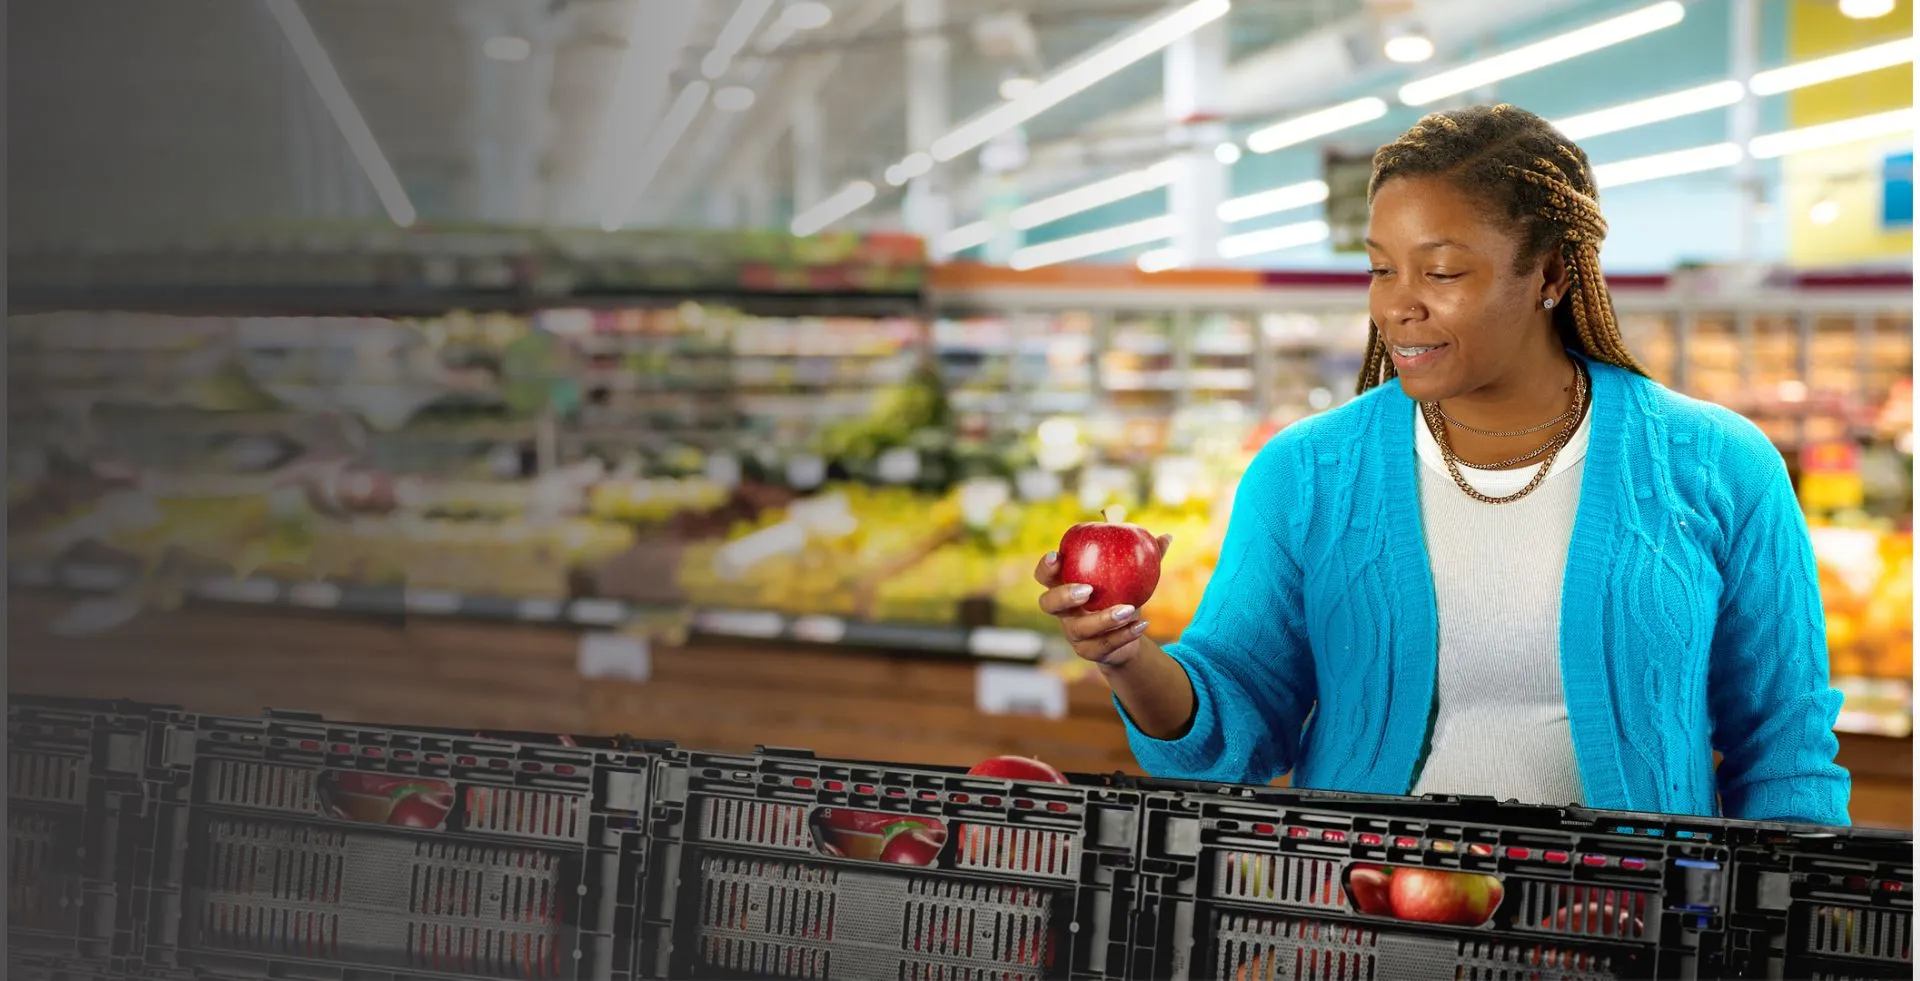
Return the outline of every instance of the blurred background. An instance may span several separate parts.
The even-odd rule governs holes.
[[[1596,162],[1611,235],[1602,254],[1631,348],[1665,384],[1747,413],[1777,441],[1814,530],[1856,823],[1908,827],[1912,779],[1912,9],[1909,0],[1023,0],[168,0],[35,0],[10,5],[9,682],[16,692],[135,698],[242,715],[273,707],[360,721],[669,738],[709,750],[791,745],[843,757],[962,765],[1010,751],[1079,771],[1136,770],[1109,698],[1036,611],[1032,566],[1070,524],[1109,507],[1178,541],[1147,614],[1159,639],[1175,638],[1204,590],[1237,477],[1265,438],[1350,397],[1365,338],[1364,193],[1371,153],[1429,110],[1505,100],[1555,120]]]

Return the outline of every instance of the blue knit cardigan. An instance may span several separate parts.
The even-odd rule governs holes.
[[[1829,687],[1824,618],[1808,533],[1780,454],[1754,425],[1729,410],[1685,397],[1625,370],[1592,361],[1592,434],[1565,574],[1560,629],[1561,674],[1587,807],[1847,825],[1850,775],[1834,763],[1840,694]],[[1293,786],[1381,794],[1408,794],[1427,739],[1436,681],[1437,610],[1419,503],[1413,403],[1394,380],[1345,405],[1285,429],[1258,453],[1241,481],[1216,570],[1189,628],[1166,650],[1189,674],[1198,701],[1190,730],[1173,741],[1148,737],[1121,710],[1135,757],[1147,772],[1164,777],[1260,784],[1291,771]]]

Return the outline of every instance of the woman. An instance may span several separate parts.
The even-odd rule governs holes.
[[[1483,794],[1533,803],[1846,825],[1850,776],[1834,763],[1839,694],[1829,688],[1823,616],[1808,534],[1779,454],[1753,425],[1731,411],[1678,395],[1650,380],[1622,344],[1598,261],[1604,225],[1587,156],[1539,116],[1505,105],[1431,114],[1377,154],[1370,189],[1370,342],[1356,401],[1288,428],[1262,448],[1242,478],[1215,573],[1182,640],[1163,649],[1146,640],[1136,609],[1083,610],[1084,588],[1060,581],[1058,555],[1041,560],[1042,609],[1058,617],[1080,656],[1098,663],[1117,698],[1138,762],[1157,775],[1260,785],[1289,772],[1294,786],[1387,794]]]

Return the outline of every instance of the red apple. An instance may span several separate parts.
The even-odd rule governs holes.
[[[1383,916],[1393,915],[1390,897],[1392,878],[1390,871],[1379,866],[1355,866],[1347,878],[1354,905],[1357,910],[1368,915]]]
[[[878,862],[918,866],[932,866],[937,859],[943,842],[918,830],[906,830],[893,835],[879,854]]]
[[[1123,604],[1140,607],[1152,596],[1160,577],[1162,553],[1160,542],[1147,530],[1136,525],[1101,521],[1074,524],[1063,536],[1059,547],[1061,582],[1092,586],[1092,593],[1082,609],[1095,612]]]
[[[1500,904],[1504,889],[1498,880],[1490,876],[1431,869],[1402,869],[1395,870],[1391,878],[1390,899],[1393,914],[1402,920],[1462,926],[1478,926],[1487,922]]]
[[[439,828],[446,815],[448,808],[422,795],[412,795],[404,798],[395,804],[389,813],[386,823],[398,826],[428,829]]]
[[[967,775],[1027,782],[1065,784],[1070,782],[1059,770],[1037,759],[1008,755],[1004,755],[985,760],[970,768]]]

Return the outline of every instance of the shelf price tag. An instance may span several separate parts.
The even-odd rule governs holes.
[[[601,632],[586,632],[581,635],[578,647],[578,667],[581,677],[589,679],[607,679],[634,682],[647,682],[651,675],[650,646],[646,638],[621,633]]]
[[[823,483],[826,475],[826,464],[819,456],[809,454],[792,457],[786,465],[787,482],[793,489],[802,491],[815,489]]]
[[[1016,478],[1016,484],[1021,500],[1028,502],[1041,502],[1053,500],[1059,497],[1062,491],[1062,486],[1059,476],[1052,471],[1040,468],[1031,468],[1021,471]]]
[[[988,524],[997,510],[1012,497],[1012,488],[1005,479],[988,477],[970,479],[960,484],[958,496],[963,519],[969,527],[979,528]]]
[[[891,484],[908,484],[918,479],[921,471],[921,460],[918,451],[909,447],[900,447],[884,451],[877,460],[877,472],[881,481]]]
[[[708,480],[730,490],[738,486],[742,478],[742,470],[739,458],[731,453],[718,452],[707,455],[704,463],[704,471]]]
[[[1163,505],[1175,507],[1186,504],[1199,487],[1202,475],[1199,461],[1192,457],[1163,457],[1154,463],[1152,482],[1152,495],[1155,501]]]
[[[1067,715],[1067,693],[1064,679],[1058,675],[1038,668],[998,664],[983,664],[976,667],[976,707],[981,713],[991,715],[1021,715],[1060,719]]]
[[[1117,500],[1123,507],[1136,504],[1137,486],[1134,473],[1126,468],[1106,466],[1089,466],[1081,472],[1079,493],[1081,506],[1089,511],[1097,511]]]

